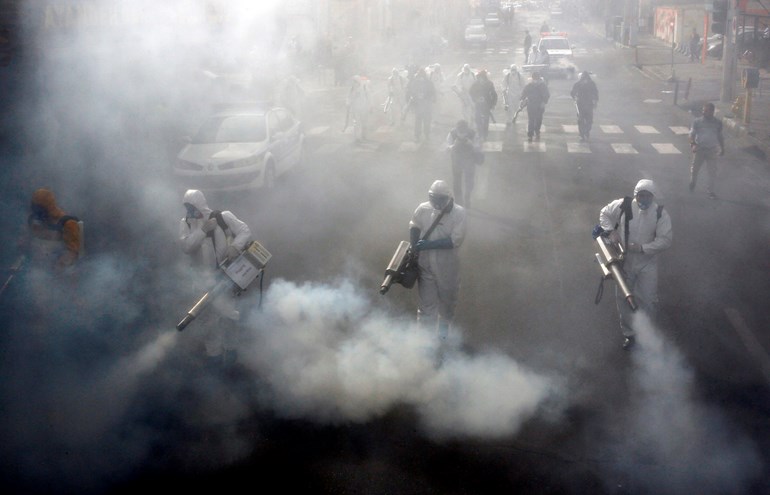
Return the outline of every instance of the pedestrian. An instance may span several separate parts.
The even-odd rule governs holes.
[[[520,100],[526,104],[528,119],[527,134],[528,138],[528,142],[532,142],[534,137],[535,141],[540,141],[540,134],[545,107],[550,97],[550,93],[547,86],[541,77],[539,71],[532,72],[531,80],[526,84],[521,93]]]
[[[411,243],[417,253],[419,270],[418,281],[418,303],[417,318],[420,323],[432,329],[438,328],[438,336],[442,342],[446,339],[451,324],[454,318],[460,283],[460,260],[458,251],[464,240],[466,233],[466,209],[455,203],[450,186],[444,180],[436,180],[428,190],[428,201],[420,204],[416,209],[409,224]]]
[[[398,68],[393,68],[387,82],[388,92],[388,98],[385,104],[385,111],[389,116],[390,125],[394,125],[398,122],[400,122],[405,103],[406,80],[401,74]]]
[[[658,255],[671,246],[673,237],[671,220],[666,210],[655,201],[658,195],[654,181],[642,178],[636,185],[633,198],[627,197],[614,200],[601,209],[599,216],[600,227],[606,232],[611,242],[622,245],[625,252],[623,268],[628,286],[639,308],[647,313],[652,319],[656,318],[658,301]],[[628,350],[634,345],[636,333],[632,319],[632,312],[622,292],[618,288],[616,283],[616,305],[619,313],[621,330],[624,337],[623,348]]]
[[[700,37],[695,27],[693,27],[692,32],[689,39],[689,47],[690,61],[692,62],[700,60]]]
[[[465,63],[456,77],[455,83],[452,88],[461,100],[462,108],[462,118],[469,122],[473,122],[473,106],[469,92],[470,88],[475,81],[476,77],[471,69],[470,65]]]
[[[506,112],[506,128],[509,128],[513,123],[513,117],[516,110],[515,105],[513,105],[514,97],[514,86],[520,87],[521,87],[521,76],[518,67],[513,63],[508,69],[504,70],[503,87],[503,93],[504,109]],[[514,81],[517,83],[514,85]]]
[[[541,57],[540,56],[539,50],[537,46],[533,45],[531,50],[529,54],[528,63],[530,65],[534,65],[539,63]]]
[[[709,198],[716,199],[715,186],[718,170],[717,158],[724,155],[724,141],[722,129],[723,125],[722,120],[715,117],[715,107],[713,103],[709,102],[703,105],[702,110],[703,115],[695,119],[690,128],[689,137],[692,151],[691,174],[689,189],[692,193],[695,188],[699,171],[705,162],[708,176],[707,189]]]
[[[525,35],[523,44],[524,56],[524,64],[528,63],[528,59],[530,50],[532,46],[532,37],[528,29],[525,31]]]
[[[476,166],[483,162],[483,154],[475,131],[471,129],[467,121],[460,119],[447,135],[446,143],[450,152],[453,175],[453,187],[454,197],[466,208],[470,208],[470,200],[475,182],[475,174]]]
[[[414,137],[416,142],[420,142],[423,136],[426,142],[430,136],[430,131],[432,119],[432,107],[436,100],[436,93],[434,85],[427,77],[425,70],[418,70],[409,82],[407,86],[407,105],[414,111],[415,117],[415,122]]]
[[[210,208],[202,191],[193,189],[185,191],[183,202],[187,214],[180,220],[179,237],[182,250],[188,257],[191,267],[195,272],[194,284],[196,289],[204,294],[215,285],[221,267],[239,256],[251,240],[251,232],[247,224],[240,220],[230,211],[215,211]],[[198,326],[207,357],[207,364],[212,370],[231,366],[236,362],[239,328],[240,313],[237,307],[235,295],[229,291],[220,293],[211,303],[213,312],[204,312]]]
[[[498,96],[493,83],[489,80],[487,70],[480,70],[476,77],[476,80],[471,87],[469,92],[474,108],[474,117],[478,136],[481,141],[486,141],[488,135],[490,119],[492,112],[498,100]]]
[[[368,78],[356,74],[352,79],[351,85],[346,100],[349,116],[353,121],[354,138],[357,143],[363,142],[367,139],[369,114],[371,113],[371,108],[368,84],[369,82]]]
[[[583,71],[578,80],[573,86],[570,94],[576,104],[578,121],[578,128],[581,141],[588,141],[593,121],[593,112],[598,103],[599,96],[597,86],[591,77],[589,71]]]

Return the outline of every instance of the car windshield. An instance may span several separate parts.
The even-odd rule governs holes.
[[[540,43],[540,50],[544,49],[549,50],[549,49],[564,50],[569,50],[570,48],[568,40],[563,38],[549,38],[545,39],[542,39]]]
[[[208,143],[227,143],[260,142],[266,140],[266,133],[264,119],[264,115],[228,115],[224,116],[215,116],[210,118],[205,121],[192,141],[197,144]]]
[[[468,34],[482,34],[486,31],[485,30],[483,26],[468,26],[466,30],[467,35]]]

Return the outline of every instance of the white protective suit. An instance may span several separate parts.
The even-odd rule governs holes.
[[[418,287],[418,321],[434,326],[438,320],[440,336],[445,339],[449,324],[453,321],[460,282],[460,263],[458,251],[464,240],[466,233],[466,211],[461,205],[453,204],[426,240],[430,241],[449,238],[453,247],[447,249],[426,249],[419,252],[418,264],[419,268]],[[424,202],[417,207],[409,224],[410,229],[419,229],[422,238],[440,212],[429,202]],[[452,190],[445,181],[436,181],[430,189],[452,198]]]
[[[616,199],[601,209],[599,218],[601,227],[606,231],[617,230],[626,253],[624,265],[628,285],[640,309],[646,311],[653,319],[656,315],[658,300],[658,268],[657,255],[671,246],[673,237],[671,219],[664,207],[658,220],[657,188],[651,179],[641,179],[634,188],[634,197],[640,191],[646,190],[653,194],[653,203],[643,211],[639,206],[635,197],[631,203],[632,218],[629,222],[627,245],[626,244],[625,219],[621,208],[624,198]],[[631,325],[631,309],[616,286],[616,303],[619,312],[621,329],[625,337],[633,337],[635,333]],[[630,244],[640,245],[643,252],[627,252]]]
[[[346,102],[349,112],[349,117],[352,121],[353,128],[356,141],[366,140],[368,132],[368,123],[371,107],[369,93],[369,81],[366,77],[355,75],[353,78]]]
[[[454,86],[456,92],[462,103],[462,107],[463,119],[469,122],[474,122],[473,103],[469,91],[476,79],[475,75],[468,64],[464,64],[462,70],[457,74]]]
[[[248,226],[229,211],[222,211],[221,216],[228,228],[226,233],[218,224],[208,236],[202,229],[212,211],[206,201],[204,194],[198,190],[188,190],[184,195],[183,202],[192,205],[203,214],[202,218],[183,217],[180,222],[179,237],[183,252],[190,257],[192,266],[201,272],[196,289],[204,293],[216,284],[216,277],[219,273],[219,265],[226,260],[228,249],[231,246],[242,252],[251,239],[251,232]],[[196,326],[202,330],[207,354],[212,357],[221,355],[223,351],[235,351],[237,344],[237,322],[240,316],[236,308],[235,300],[230,292],[224,292],[212,302],[212,307],[219,319],[206,318]],[[201,316],[207,316],[206,311]],[[230,321],[222,321],[223,318]]]

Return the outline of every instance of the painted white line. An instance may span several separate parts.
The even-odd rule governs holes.
[[[564,132],[567,133],[575,134],[579,133],[579,129],[578,125],[569,125],[565,124],[563,125],[562,125]]]
[[[749,353],[758,365],[764,378],[770,383],[770,357],[761,344],[753,332],[748,326],[739,312],[733,308],[726,308],[725,311],[727,317]]]
[[[530,143],[525,141],[523,144],[523,152],[546,152],[546,147],[544,142],[534,142]]]
[[[588,144],[584,142],[567,142],[567,149],[569,153],[590,153],[592,152]]]
[[[624,132],[623,131],[619,126],[615,125],[600,125],[601,130],[605,133],[608,134],[621,134]]]
[[[659,132],[655,127],[646,125],[637,125],[633,126],[637,129],[637,131],[643,134],[659,134]]]
[[[633,147],[630,143],[612,143],[611,145],[614,151],[619,154],[636,154],[638,153]]]
[[[689,127],[681,126],[671,126],[669,127],[676,135],[680,135],[689,134],[690,129]]]
[[[503,141],[487,141],[482,144],[482,150],[486,152],[498,152],[502,151]]]
[[[650,143],[659,153],[664,154],[682,154],[673,144],[669,143]]]
[[[307,135],[313,136],[322,134],[328,131],[329,127],[330,126],[317,126],[312,128],[307,131]]]
[[[646,99],[642,101],[645,103],[655,104],[660,103],[663,101],[660,99]]]
[[[505,131],[506,127],[506,123],[490,123],[489,126],[489,130],[492,131]]]

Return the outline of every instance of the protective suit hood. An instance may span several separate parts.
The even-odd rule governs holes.
[[[191,190],[186,191],[183,198],[183,204],[188,203],[197,208],[206,218],[210,214],[212,210],[208,206],[206,199],[202,191],[198,190]]]
[[[446,196],[453,199],[453,192],[452,188],[448,184],[448,183],[442,180],[436,180],[431,186],[429,190],[429,194],[442,196]]]
[[[64,215],[63,211],[57,206],[54,194],[52,191],[44,188],[40,188],[33,193],[31,201],[32,208],[38,207],[45,211],[48,217],[53,220],[56,220],[60,218]]]
[[[653,194],[653,196],[657,198],[658,194],[657,189],[653,181],[649,179],[641,179],[637,184],[634,190],[634,197],[640,191],[647,191]]]

